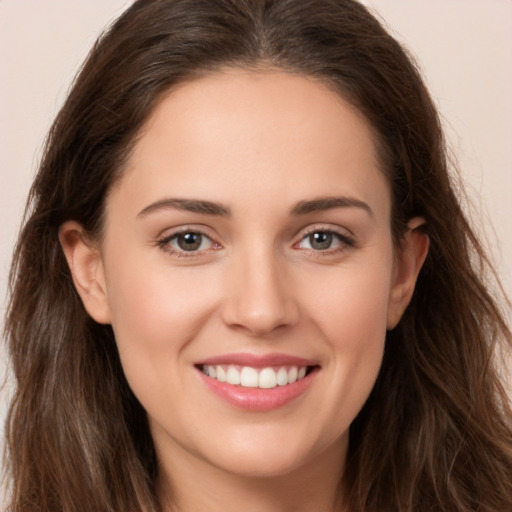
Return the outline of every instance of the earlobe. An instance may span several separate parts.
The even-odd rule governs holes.
[[[110,323],[110,311],[108,303],[103,263],[99,249],[92,241],[87,238],[85,231],[79,223],[74,221],[67,221],[59,227],[59,239],[71,273],[75,287],[87,311],[92,318],[99,323],[106,324]]]
[[[419,273],[428,253],[429,243],[428,236],[420,228],[426,223],[423,218],[417,217],[410,220],[408,224],[408,229],[396,259],[396,265],[393,283],[390,293],[388,306],[387,329],[391,330],[397,325],[412,297]]]

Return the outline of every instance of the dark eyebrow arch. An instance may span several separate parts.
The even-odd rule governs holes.
[[[155,202],[146,207],[137,214],[137,217],[143,217],[158,210],[167,209],[176,209],[195,213],[211,215],[228,216],[231,214],[229,208],[217,203],[205,200],[191,199],[167,198]]]
[[[373,219],[374,215],[374,212],[368,204],[358,199],[351,197],[321,197],[310,200],[301,201],[294,206],[290,212],[291,215],[303,215],[314,212],[328,210],[336,208],[356,207],[365,210]]]

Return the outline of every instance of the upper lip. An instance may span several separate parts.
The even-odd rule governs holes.
[[[230,365],[247,366],[257,368],[261,368],[273,366],[296,366],[301,367],[318,365],[316,361],[281,353],[273,353],[261,355],[248,353],[232,353],[214,356],[197,362],[197,366],[204,365],[212,366],[217,365]]]

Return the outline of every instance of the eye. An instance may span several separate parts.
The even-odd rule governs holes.
[[[172,234],[162,239],[158,243],[158,245],[170,253],[177,253],[183,255],[187,255],[184,253],[194,253],[218,247],[207,235],[198,231],[188,230]]]
[[[176,247],[182,250],[187,251],[196,251],[200,249],[204,249],[205,242],[209,240],[200,233],[192,232],[188,232],[186,233],[181,233],[176,235],[171,239],[170,243]]]
[[[315,250],[325,250],[330,249],[334,241],[334,237],[332,233],[323,231],[325,232],[315,232],[307,236],[305,240],[307,240],[309,247]]]
[[[329,230],[316,230],[309,233],[301,239],[298,245],[299,248],[312,250],[315,251],[331,251],[349,246],[350,247],[354,245],[354,241],[347,236],[337,232]]]

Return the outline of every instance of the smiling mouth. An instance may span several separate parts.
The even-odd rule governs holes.
[[[223,383],[248,388],[272,389],[281,386],[286,386],[297,382],[303,379],[313,371],[318,366],[287,366],[256,368],[249,366],[227,365],[218,364],[214,365],[200,364],[197,368],[209,377]]]

